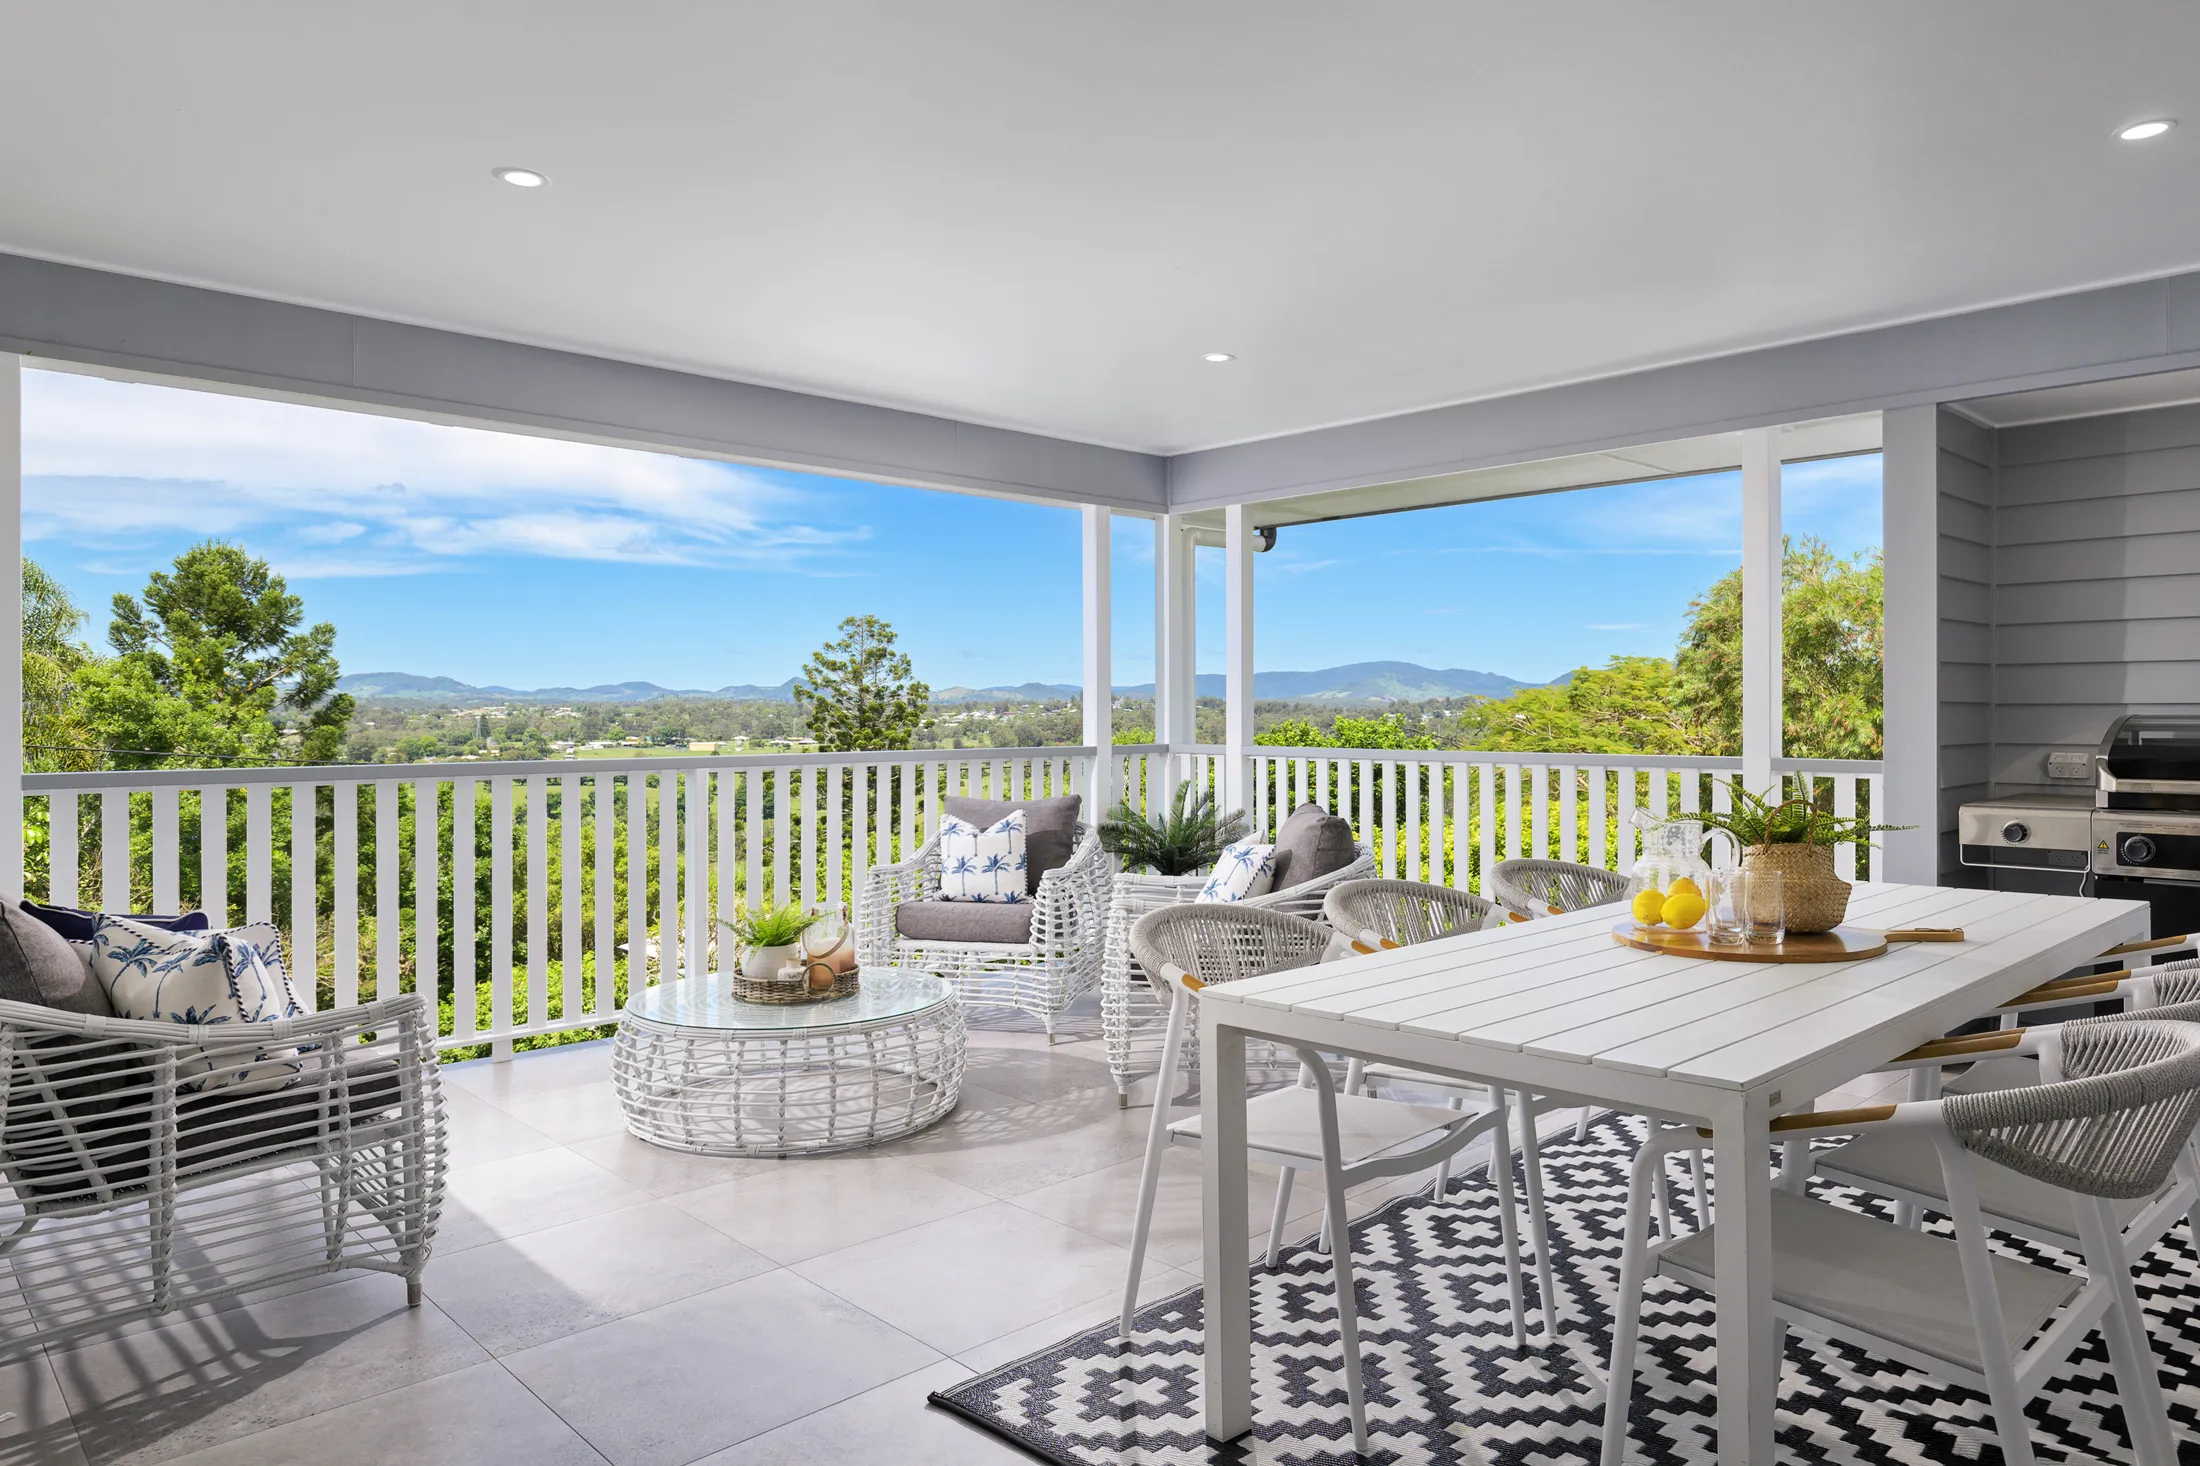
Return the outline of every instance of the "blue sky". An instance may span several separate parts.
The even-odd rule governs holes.
[[[850,613],[884,615],[935,687],[1079,678],[1079,524],[1070,510],[43,371],[24,374],[25,551],[61,578],[91,615],[89,637],[103,641],[109,600],[209,535],[236,539],[288,577],[312,619],[334,621],[346,671],[403,671],[521,687],[644,680],[681,688],[780,682]],[[1535,682],[1618,653],[1670,653],[1690,598],[1739,561],[1739,475],[1723,474],[1285,529],[1276,550],[1256,560],[1256,664],[1266,671],[1385,659],[1488,670]],[[1788,466],[1783,487],[1788,532],[1818,534],[1845,553],[1880,542],[1878,458]],[[1152,677],[1152,529],[1149,521],[1119,517],[1114,538],[1115,680],[1136,683]],[[1221,669],[1221,552],[1200,553],[1200,669]]]

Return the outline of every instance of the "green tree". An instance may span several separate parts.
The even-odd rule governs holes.
[[[1713,733],[1675,695],[1677,676],[1674,663],[1661,657],[1613,657],[1604,668],[1580,668],[1560,684],[1522,688],[1503,699],[1471,705],[1459,714],[1460,746],[1502,751],[1695,754],[1705,752]]]
[[[23,655],[23,732],[26,771],[86,771],[100,767],[93,734],[86,726],[79,674],[95,657],[77,638],[86,616],[62,585],[32,559],[22,559]]]
[[[822,752],[906,749],[924,723],[930,692],[928,685],[915,679],[909,656],[895,650],[896,636],[889,623],[868,615],[848,617],[839,626],[841,636],[812,653],[792,691]]]
[[[275,757],[281,749],[277,713],[287,714],[300,740],[298,756],[308,762],[329,762],[339,755],[354,699],[334,690],[339,674],[333,624],[322,622],[300,631],[304,608],[281,576],[234,544],[209,540],[177,556],[172,572],[153,572],[141,599],[118,593],[108,639],[118,655],[84,669],[87,722],[112,751],[112,763],[123,768]]]
[[[1878,759],[1882,751],[1883,560],[1878,550],[1845,559],[1834,555],[1822,541],[1808,537],[1785,545],[1782,594],[1784,750],[1791,757]],[[1690,618],[1676,657],[1678,702],[1710,733],[1705,753],[1731,755],[1740,753],[1742,630],[1740,569],[1722,578],[1690,606]]]

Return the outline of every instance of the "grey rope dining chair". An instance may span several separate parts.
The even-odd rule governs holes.
[[[1363,1182],[1414,1173],[1489,1135],[1494,1156],[1509,1126],[1502,1094],[1488,1113],[1470,1113],[1359,1095],[1356,1060],[1340,1090],[1322,1053],[1299,1046],[1300,1083],[1249,1097],[1245,1108],[1248,1158],[1281,1168],[1267,1261],[1275,1267],[1293,1176],[1298,1170],[1320,1171],[1325,1184],[1323,1238],[1332,1260],[1346,1388],[1356,1447],[1369,1448],[1345,1192]],[[1163,1155],[1171,1142],[1200,1142],[1201,1116],[1171,1121],[1171,1098],[1194,999],[1206,987],[1319,963],[1334,936],[1328,927],[1294,916],[1235,903],[1190,903],[1151,912],[1136,922],[1129,937],[1146,977],[1165,998],[1169,1010],[1157,1098],[1141,1177],[1121,1319],[1122,1334],[1131,1335]],[[1517,1344],[1525,1344],[1520,1258],[1508,1165],[1492,1165]]]
[[[1532,919],[1623,901],[1628,895],[1629,877],[1597,866],[1542,859],[1510,859],[1499,862],[1491,872],[1490,888],[1497,904],[1519,918]]]
[[[2098,1324],[2109,1354],[2120,1404],[2141,1466],[2172,1466],[2177,1460],[2155,1362],[2111,1202],[2156,1195],[2188,1149],[2200,1107],[2200,1024],[2140,1016],[2023,1029],[2014,1048],[2057,1078],[2041,1084],[1840,1112],[1783,1116],[1772,1123],[1780,1137],[1913,1131],[1930,1137],[1940,1163],[1953,1239],[1912,1230],[1786,1191],[1773,1192],[1772,1303],[1780,1321],[1884,1354],[1987,1395],[2004,1459],[2015,1466],[2035,1461],[2023,1406]],[[1631,1178],[1604,1427],[1603,1466],[1623,1460],[1644,1283],[1653,1272],[1701,1288],[1715,1287],[1716,1225],[1648,1244],[1649,1192],[1667,1153],[1702,1141],[1698,1132],[1682,1129],[1655,1134],[1637,1158]],[[2082,1278],[1989,1251],[1975,1162],[1987,1161],[2070,1194],[2085,1269]]]
[[[1337,932],[1366,946],[1408,945],[1485,927],[1497,912],[1492,902],[1478,895],[1443,885],[1394,879],[1355,879],[1333,886],[1324,898],[1322,916]]]

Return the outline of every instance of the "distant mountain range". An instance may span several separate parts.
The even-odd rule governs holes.
[[[1254,674],[1254,695],[1258,699],[1371,704],[1467,696],[1502,697],[1527,684],[1498,674],[1465,669],[1431,669],[1407,662],[1383,661],[1351,664],[1312,671],[1267,671]],[[346,674],[337,687],[357,697],[437,703],[514,702],[563,704],[589,702],[640,703],[663,699],[703,699],[741,701],[791,701],[795,678],[773,686],[741,684],[712,689],[678,689],[640,681],[582,687],[555,687],[526,690],[493,685],[475,686],[451,678],[394,672]],[[1076,685],[1029,682],[1017,685],[976,688],[957,686],[933,690],[933,701],[942,704],[1013,701],[1036,702],[1074,698],[1081,692]],[[1225,691],[1222,674],[1203,674],[1196,679],[1198,695],[1220,697]],[[1117,696],[1152,697],[1153,684],[1117,685]]]

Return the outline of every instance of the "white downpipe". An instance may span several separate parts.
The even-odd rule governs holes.
[[[1196,741],[1196,545],[1188,525],[1177,515],[1155,518],[1156,613],[1155,632],[1156,741],[1165,745],[1190,745]],[[1173,795],[1176,778],[1175,759],[1164,759],[1165,772],[1157,793],[1163,798]]]
[[[0,810],[0,893],[13,900],[23,894],[24,845],[23,832],[22,642],[21,559],[22,538],[21,357],[0,353],[0,572],[7,580],[6,594],[0,597],[0,689]]]
[[[1781,530],[1779,428],[1750,429],[1742,434],[1743,554],[1742,751],[1744,783],[1754,793],[1765,794],[1774,790],[1774,761],[1783,756],[1781,607],[1783,546]]]
[[[1883,748],[1885,810],[1872,810],[1874,822],[1914,826],[1882,835],[1886,880],[1924,884],[1939,883],[1939,647],[1938,408],[1929,405],[1891,410],[1882,414],[1884,585]]]
[[[1223,809],[1245,809],[1250,813],[1251,792],[1249,762],[1253,746],[1254,725],[1253,712],[1253,557],[1251,507],[1236,503],[1225,508],[1226,606],[1225,610],[1226,748]]]
[[[1096,750],[1090,771],[1086,819],[1095,820],[1115,802],[1115,761],[1112,757],[1111,572],[1111,511],[1104,506],[1085,506],[1082,510],[1083,655],[1082,660],[1082,740]]]

